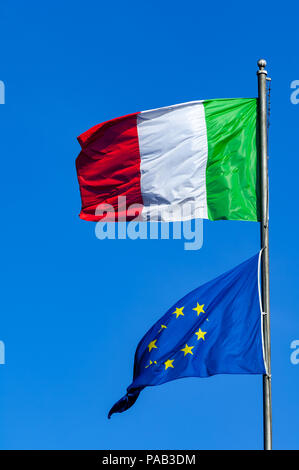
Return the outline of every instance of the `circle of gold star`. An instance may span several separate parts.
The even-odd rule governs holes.
[[[197,304],[198,305],[194,308],[192,309],[197,312],[197,316],[199,316],[200,313],[205,313],[204,309],[203,311],[204,303],[203,305],[199,305],[198,301]]]
[[[187,356],[185,355],[189,354],[193,355],[192,348],[193,350],[194,346],[188,346],[186,343],[185,348],[184,348],[180,350],[184,352],[184,356]]]
[[[164,363],[165,367],[165,369],[166,371],[169,367],[174,368],[173,364],[174,360],[169,360],[169,359]]]
[[[185,316],[184,315],[183,311],[184,307],[180,307],[182,308],[176,308],[176,310],[172,313],[175,314],[176,314],[176,318],[178,318],[181,314],[181,316]]]
[[[195,331],[195,335],[197,335],[197,340],[203,339],[204,341],[205,339],[206,332],[203,332],[199,327],[199,329],[196,333]]]
[[[151,341],[148,346],[149,350],[149,353],[153,348],[157,348],[156,344],[155,344],[157,340],[156,338],[155,340]]]

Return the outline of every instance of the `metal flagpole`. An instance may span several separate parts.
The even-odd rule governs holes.
[[[263,377],[263,413],[264,435],[264,450],[272,450],[272,412],[271,389],[271,360],[270,337],[270,307],[269,284],[269,238],[268,215],[269,208],[268,205],[269,197],[268,174],[267,132],[267,100],[266,91],[267,71],[265,70],[266,64],[266,60],[260,59],[258,63],[259,70],[257,71],[258,81],[258,112],[259,146],[260,168],[260,176],[261,220],[260,224],[261,234],[261,248],[263,249],[261,266],[263,322],[264,351],[266,367],[266,373]]]

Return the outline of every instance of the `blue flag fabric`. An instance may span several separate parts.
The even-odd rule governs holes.
[[[108,417],[117,412],[123,412],[133,405],[144,387],[162,384],[169,381],[185,377],[206,377],[218,374],[266,374],[263,353],[262,330],[258,285],[259,253],[243,263],[213,280],[197,288],[188,294],[171,307],[163,317],[153,325],[140,342],[135,354],[133,381],[127,390],[127,394],[114,405],[110,411]]]

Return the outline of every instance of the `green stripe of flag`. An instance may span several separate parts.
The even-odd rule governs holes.
[[[208,214],[209,220],[218,220],[222,219],[233,220],[259,221],[259,167],[258,163],[256,130],[257,120],[257,99],[218,99],[204,101],[208,146],[208,158],[206,172],[206,179]]]

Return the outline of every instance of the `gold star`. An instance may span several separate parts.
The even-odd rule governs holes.
[[[180,350],[184,352],[184,356],[187,356],[185,355],[189,354],[193,355],[192,348],[193,350],[194,346],[189,347],[186,343],[185,348],[184,348]]]
[[[184,315],[183,311],[184,307],[180,308],[176,308],[175,312],[172,313],[175,314],[176,314],[176,318],[178,318],[181,314],[181,316],[185,316]]]
[[[173,360],[168,360],[164,363],[165,365],[165,370],[167,370],[167,368],[172,367],[170,368],[174,368],[174,367],[172,363],[175,361]]]
[[[200,313],[205,313],[204,309],[203,311],[204,303],[203,305],[199,305],[198,301],[197,304],[198,305],[194,308],[192,309],[197,312],[197,316],[199,316]]]
[[[206,332],[204,332],[199,328],[198,332],[195,332],[195,335],[197,335],[197,340],[203,339],[204,340],[205,340],[205,336]]]
[[[168,327],[166,325],[162,325],[161,323],[161,327],[159,331],[158,332],[158,333],[162,331],[162,329],[166,329]]]
[[[147,368],[151,365],[152,365],[152,361],[150,360],[148,365],[144,367]]]
[[[157,346],[155,344],[157,340],[156,339],[152,341],[151,341],[148,346],[149,350],[149,353],[153,348],[157,348]]]

